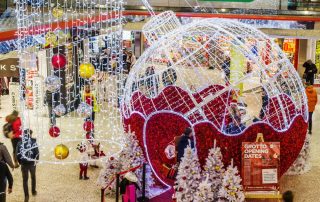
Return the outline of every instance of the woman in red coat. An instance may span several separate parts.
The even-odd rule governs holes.
[[[19,116],[19,112],[14,110],[11,114],[6,117],[6,121],[11,124],[12,128],[12,135],[11,139],[13,150],[13,154],[15,165],[15,167],[18,167],[19,165],[15,154],[16,152],[16,148],[18,143],[21,139],[22,133],[22,125],[21,120]]]

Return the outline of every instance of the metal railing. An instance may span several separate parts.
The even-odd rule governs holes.
[[[320,10],[320,0],[289,0],[288,3],[288,9],[291,10]]]

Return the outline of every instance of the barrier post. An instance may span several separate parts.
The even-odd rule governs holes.
[[[120,174],[116,174],[116,202],[119,202],[119,193],[120,179]]]
[[[105,189],[101,189],[101,202],[105,202],[105,198],[104,193],[105,193]]]
[[[142,182],[142,202],[145,202],[145,196],[146,182],[146,163],[143,163],[143,172],[142,179],[143,177]]]

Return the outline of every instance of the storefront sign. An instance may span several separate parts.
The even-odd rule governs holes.
[[[39,77],[34,77],[33,80],[33,108],[36,112],[40,110],[41,110],[43,104],[42,93],[42,79]]]
[[[20,90],[19,83],[17,82],[11,82],[10,81],[9,86],[10,103],[12,107],[12,110],[19,110],[20,100],[20,92],[19,88]]]
[[[18,69],[19,63],[19,59],[17,58],[8,58],[10,59],[5,59],[0,61],[0,77],[19,77],[19,67]]]
[[[246,192],[277,191],[279,190],[279,177],[280,155],[280,142],[242,142],[242,167],[243,187]]]

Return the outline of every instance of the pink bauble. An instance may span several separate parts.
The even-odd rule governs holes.
[[[50,136],[55,138],[59,136],[60,134],[60,129],[56,126],[52,126],[49,130],[49,134]]]
[[[83,125],[83,129],[88,132],[95,130],[94,129],[94,123],[91,121],[85,121]]]
[[[66,59],[65,55],[61,54],[55,54],[52,58],[51,60],[53,68],[56,69],[60,69],[65,67],[67,63],[67,59]]]

